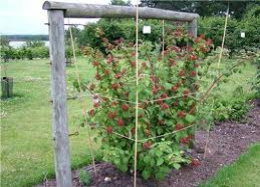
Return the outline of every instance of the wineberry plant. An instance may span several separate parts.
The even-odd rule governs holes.
[[[159,180],[164,178],[172,168],[179,169],[182,164],[198,165],[197,161],[186,154],[187,149],[191,146],[194,138],[194,126],[198,120],[196,116],[196,104],[197,102],[196,93],[199,88],[197,80],[198,68],[205,65],[202,60],[208,53],[213,44],[210,39],[206,40],[204,34],[194,39],[190,34],[177,30],[170,33],[166,40],[166,46],[164,51],[161,51],[161,45],[148,42],[139,41],[139,59],[138,66],[135,60],[135,45],[130,42],[125,42],[122,37],[117,40],[112,42],[106,38],[102,38],[103,44],[106,48],[106,54],[87,48],[83,48],[84,53],[90,58],[93,66],[96,70],[95,80],[84,87],[93,94],[94,99],[93,108],[88,111],[88,118],[87,123],[97,130],[102,141],[101,146],[105,161],[112,163],[121,170],[125,172],[129,171],[133,169],[134,161],[135,115],[135,105],[136,93],[138,90],[139,95],[138,138],[138,147],[137,168],[145,179],[153,177]],[[139,85],[136,87],[136,68],[138,67],[138,73]],[[178,44],[186,44],[181,46]]]

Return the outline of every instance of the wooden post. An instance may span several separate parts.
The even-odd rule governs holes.
[[[49,26],[50,52],[50,59],[52,60],[51,77],[51,81],[53,105],[53,137],[55,149],[55,167],[57,186],[60,187],[72,187],[72,180],[70,159],[68,129],[66,100],[67,96],[66,91],[65,62],[64,37],[64,12],[61,10],[49,10],[48,12]]]
[[[77,3],[69,3],[59,2],[45,1],[43,5],[43,9],[48,10],[64,10],[64,14],[66,18],[135,18],[135,7],[126,6],[108,5],[81,4]],[[200,16],[195,13],[190,13],[174,11],[167,10],[154,8],[140,7],[139,10],[139,19],[159,19],[170,20],[190,22],[196,18]]]
[[[9,98],[13,96],[13,78],[11,77],[2,77],[1,80],[1,86],[2,94],[2,98]]]
[[[190,22],[188,24],[188,32],[192,34],[193,37],[197,37],[197,18],[195,18]]]

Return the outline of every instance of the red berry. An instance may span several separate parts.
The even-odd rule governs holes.
[[[199,37],[198,36],[195,40],[196,43],[199,43],[202,39]]]
[[[108,116],[109,119],[113,119],[118,115],[114,112],[110,112],[109,111]]]
[[[173,102],[173,106],[178,106],[178,101],[174,101],[176,102]]]
[[[117,104],[116,100],[115,102],[114,100],[111,104],[112,106],[116,106]]]
[[[138,118],[142,118],[146,116],[144,114],[140,114],[139,116],[138,114]]]
[[[111,50],[114,48],[114,45],[110,44],[109,43],[107,47],[110,51]]]
[[[194,139],[194,135],[188,135],[188,139],[190,140]]]
[[[107,58],[107,62],[108,64],[112,64],[113,60],[113,56],[112,58],[111,56]]]
[[[124,126],[124,122],[123,119],[118,119],[117,124],[120,126]]]
[[[188,52],[192,53],[194,50],[192,47],[188,46],[187,48]]]
[[[120,42],[119,40],[116,40],[115,39],[114,44],[118,45]]]
[[[198,159],[194,159],[194,157],[191,161],[190,165],[194,167],[198,166],[199,164],[200,166],[200,163]]]
[[[168,97],[167,93],[163,93],[163,95],[162,93],[160,97],[163,98],[167,98]]]
[[[162,105],[161,103],[161,108],[164,109],[168,109],[169,107],[170,106],[164,103]]]
[[[107,38],[103,37],[102,40],[105,44],[108,44],[109,42]]]
[[[124,38],[122,37],[119,38],[120,43],[124,42]]]
[[[190,114],[194,114],[196,107],[196,105],[195,105],[191,106],[191,107],[189,111]]]
[[[183,138],[181,138],[180,142],[183,144],[188,144],[189,142],[189,138],[187,137]]]
[[[109,76],[108,75],[110,74],[110,70],[109,69],[105,69],[105,73],[104,71],[105,75]]]
[[[120,88],[120,84],[116,83],[114,83],[113,85],[112,83],[112,87],[114,90],[118,90],[116,89]]]
[[[115,78],[119,79],[123,76],[119,73],[117,73],[116,75],[115,73]]]
[[[176,130],[180,130],[184,128],[185,127],[181,124],[177,124],[176,126]]]
[[[150,79],[154,82],[159,82],[159,78],[153,75],[149,77],[151,78]]]
[[[142,67],[145,67],[143,68],[147,67],[146,64],[146,62],[142,62]]]
[[[95,61],[91,63],[93,64],[92,65],[95,67],[99,66],[101,64],[99,62]]]
[[[125,92],[124,94],[127,98],[129,96],[129,92]]]
[[[212,40],[210,39],[209,38],[206,42],[207,47],[208,46],[211,46],[212,44]]]
[[[205,34],[201,34],[199,37],[202,39],[205,39]]]
[[[127,69],[125,68],[123,68],[122,73],[123,75],[127,73]]]
[[[188,89],[183,92],[183,97],[186,98],[189,96],[190,91]]]
[[[128,46],[129,44],[129,47],[133,47],[134,45],[134,43],[133,42],[129,42]]]
[[[180,31],[175,31],[174,33],[176,37],[177,35],[177,37],[182,35],[182,32]]]
[[[94,103],[93,107],[94,106],[96,108],[98,108],[100,105],[100,103]]]
[[[101,80],[101,77],[99,73],[97,73],[95,77],[96,79],[97,80]]]
[[[136,67],[136,62],[134,61],[132,61],[131,64],[132,67]]]
[[[199,67],[199,64],[198,63],[194,63],[193,66],[195,68]]]
[[[191,71],[190,74],[192,77],[196,77],[197,73],[196,71]]]
[[[166,50],[162,52],[164,53],[162,54],[166,55],[170,52],[167,50]]]
[[[95,114],[95,110],[94,109],[90,109],[92,110],[88,111],[88,113],[90,116],[94,116]]]
[[[169,61],[169,65],[172,66],[176,65],[176,63],[174,59],[170,58]]]
[[[185,71],[184,70],[180,70],[179,72],[179,76],[183,77],[184,75],[185,77]]]
[[[89,88],[90,90],[94,90],[95,88],[95,84],[91,84]]]
[[[135,133],[135,128],[132,128],[131,130],[131,134],[134,135]]]
[[[122,105],[121,107],[123,111],[127,111],[129,108],[130,107],[126,104]]]
[[[142,109],[144,109],[144,105],[141,103],[139,103],[138,107]]]
[[[174,86],[170,89],[174,92],[176,92],[177,91],[179,87],[178,86]]]
[[[201,51],[205,53],[209,51],[209,49],[203,46],[200,47]]]
[[[163,104],[163,99],[160,99],[156,100],[156,103],[159,105]]]
[[[190,55],[188,58],[188,60],[190,60],[194,61],[198,59],[199,58],[195,55]]]
[[[184,118],[186,116],[186,112],[181,110],[181,111],[178,112],[177,117],[180,118]]]
[[[155,85],[152,90],[152,91],[154,94],[158,93],[159,90],[158,89]]]
[[[149,149],[151,145],[151,143],[149,142],[145,142],[143,145],[144,150],[145,149]]]
[[[111,134],[113,132],[113,128],[110,126],[109,125],[106,129],[107,133]]]

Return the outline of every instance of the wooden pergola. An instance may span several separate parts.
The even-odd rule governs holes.
[[[51,72],[51,91],[53,102],[53,137],[55,149],[55,167],[57,186],[60,187],[72,187],[72,181],[69,146],[67,110],[66,76],[65,75],[65,53],[64,30],[64,18],[134,18],[136,15],[136,7],[108,5],[95,5],[89,4],[67,3],[46,1],[43,5],[43,9],[48,11],[49,29],[50,51],[50,59],[52,63]],[[195,38],[197,35],[197,22],[198,14],[173,11],[151,8],[141,7],[139,10],[139,18],[144,19],[157,19],[188,22],[188,30]]]

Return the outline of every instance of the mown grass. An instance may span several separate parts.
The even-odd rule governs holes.
[[[225,167],[218,171],[216,175],[208,182],[204,184],[203,184],[199,187],[259,187],[260,185],[260,144],[256,144],[252,146],[251,146],[247,152],[241,155],[237,161],[231,165]]]
[[[1,101],[1,112],[2,116],[1,123],[1,186],[30,186],[44,179],[44,177],[54,175],[53,153],[52,144],[52,105],[50,101],[50,66],[47,60],[36,60],[32,61],[15,61],[7,64],[7,72],[8,76],[15,77],[14,88],[15,97],[14,98]],[[69,128],[69,132],[72,133],[79,131],[80,135],[70,138],[71,142],[72,166],[75,168],[86,163],[90,160],[87,148],[87,137],[85,128],[81,128],[77,119],[82,113],[82,106],[80,100],[68,100]],[[80,59],[79,64],[81,72],[85,74],[85,77],[91,79],[94,72],[85,59]],[[75,74],[75,67],[67,67],[67,78]],[[73,94],[72,85],[68,81],[68,92]],[[32,80],[31,78],[45,78],[42,80]]]
[[[14,61],[7,64],[7,72],[8,76],[15,77],[14,88],[15,97],[1,101],[1,186],[31,186],[40,182],[46,177],[54,176],[54,171],[52,139],[52,109],[50,99],[50,66],[47,60],[34,60],[32,61]],[[80,132],[79,136],[70,137],[72,167],[77,168],[90,162],[90,156],[87,147],[87,133],[85,128],[80,127],[78,119],[82,113],[81,100],[68,100],[69,128],[69,133]],[[247,82],[254,76],[255,70],[254,66],[249,63],[243,68],[242,73],[233,75],[229,78],[230,81],[223,86],[223,95],[227,99],[233,98],[232,94],[227,94],[234,90],[237,85],[242,85],[246,93],[251,93]],[[79,61],[79,68],[81,75],[87,80],[94,78],[94,69],[88,64],[86,59],[81,58]],[[75,67],[67,67],[67,77],[75,76]],[[72,90],[72,84],[68,80],[68,91],[71,96],[76,92]],[[36,81],[35,78],[42,78]]]

